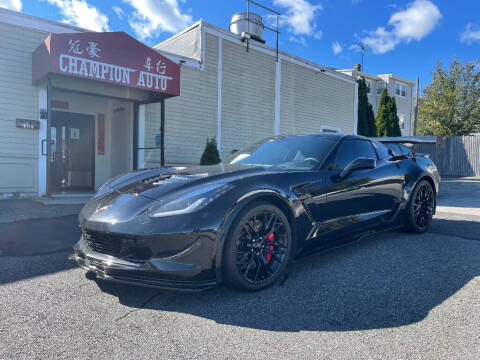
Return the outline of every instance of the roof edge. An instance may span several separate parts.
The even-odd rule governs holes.
[[[390,73],[386,74],[378,74],[377,76],[381,77],[384,76],[394,78],[392,79],[397,80],[399,81],[408,83],[412,85],[415,85],[416,83],[415,81],[407,80],[409,79],[402,78]]]
[[[356,84],[356,80],[351,78],[351,76],[338,72],[334,69],[330,67],[325,66],[295,55],[291,54],[279,49],[279,56],[288,61],[289,59],[305,65],[305,67],[312,67],[318,69],[318,70],[327,72],[327,76],[331,76],[338,77],[343,80]],[[241,36],[202,20],[198,22],[204,29],[207,28],[212,32],[216,33],[220,36],[229,37],[238,41],[241,41]],[[275,53],[275,48],[269,46],[264,44],[254,42],[250,42],[250,47],[254,49],[256,48],[274,53]]]
[[[0,23],[4,23],[20,27],[27,28],[39,31],[49,32],[59,32],[63,30],[71,30],[62,32],[92,32],[91,30],[68,24],[47,19],[16,11],[4,8],[0,8]],[[15,21],[15,19],[30,20],[28,21],[22,21],[24,22]],[[56,27],[59,31],[54,31]]]
[[[202,25],[205,22],[201,19],[191,25],[180,32],[175,34],[159,43],[153,46],[152,47],[152,48],[157,49],[157,47],[168,44],[170,42],[185,34]]]

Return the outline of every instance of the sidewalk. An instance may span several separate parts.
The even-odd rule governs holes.
[[[36,219],[43,219],[56,218],[69,215],[77,215],[83,206],[83,204],[67,205],[44,205],[29,199],[8,199],[6,200],[0,200],[0,223],[9,223],[23,220]]]

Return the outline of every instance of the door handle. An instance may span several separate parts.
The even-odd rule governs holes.
[[[41,154],[44,156],[48,155],[47,154],[47,147],[44,145],[46,144],[48,140],[47,139],[43,139],[41,142]],[[54,144],[55,143],[54,140],[50,140],[50,145]]]
[[[48,155],[46,153],[46,149],[45,145],[47,141],[47,139],[43,139],[41,143],[41,154],[44,156]]]

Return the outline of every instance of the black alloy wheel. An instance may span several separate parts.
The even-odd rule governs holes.
[[[411,195],[407,209],[407,229],[416,233],[424,233],[430,226],[435,209],[435,195],[431,185],[427,180],[422,180],[416,186]]]
[[[228,283],[238,288],[249,290],[260,290],[270,285],[278,279],[285,270],[289,262],[292,245],[290,224],[283,212],[275,206],[268,204],[258,203],[250,206],[242,212],[233,226],[226,244],[224,264],[225,274]]]

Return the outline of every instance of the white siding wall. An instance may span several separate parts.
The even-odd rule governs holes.
[[[406,97],[396,96],[395,93],[395,84],[396,80],[388,76],[388,82],[387,86],[388,92],[390,96],[395,96],[396,103],[397,107],[397,114],[404,117],[405,123],[404,129],[402,129],[402,135],[407,136],[411,135],[411,123],[413,108],[413,100],[412,96],[413,86],[407,83],[402,83],[406,85]]]
[[[355,85],[350,83],[282,60],[281,103],[281,110],[280,133],[287,134],[294,134],[320,132],[320,126],[325,125],[340,128],[343,133],[354,133],[354,109]]]
[[[201,31],[200,26],[196,26],[187,32],[177,36],[173,39],[169,39],[153,47],[156,49],[165,51],[201,61]]]
[[[229,155],[233,149],[240,149],[251,143],[274,134],[275,110],[275,88],[276,64],[275,57],[252,48],[247,53],[244,44],[222,39],[221,124],[221,138],[220,155],[223,159]],[[218,37],[207,32],[205,40],[205,66],[203,71],[185,67],[181,67],[181,96],[166,100],[165,160],[167,164],[198,164],[205,145],[206,137],[217,136]],[[282,60],[281,67],[281,82],[280,133],[289,134],[320,132],[321,126],[340,128],[344,133],[354,133],[354,116],[355,84]],[[155,134],[159,133],[160,121],[160,104],[146,105],[145,147],[155,147]],[[159,150],[146,151],[146,166],[159,166]]]
[[[223,40],[222,104],[222,131],[221,154],[222,158],[229,155],[233,149],[240,149],[260,139],[273,135],[274,131],[275,103],[275,58],[271,56],[252,49],[247,53],[245,47],[227,40]]]
[[[0,193],[12,193],[16,192],[31,193],[37,193],[38,130],[16,128],[16,118],[21,118],[39,120],[38,105],[38,87],[32,85],[31,63],[32,59],[32,53],[46,37],[49,34],[0,23],[0,150]]]
[[[198,164],[206,143],[206,138],[216,136],[217,132],[217,84],[218,38],[207,34],[205,43],[206,47],[206,55],[204,71],[194,69],[186,67],[181,67],[181,88],[179,97],[172,98],[165,100],[165,159],[168,164]],[[145,147],[155,147],[155,134],[160,132],[160,105],[156,104],[146,105]],[[152,151],[149,153],[156,154],[155,163],[149,162],[146,154],[146,166],[159,166],[159,152]]]
[[[402,135],[406,136],[411,135],[411,126],[412,112],[413,104],[412,91],[413,87],[409,84],[405,84],[406,86],[406,97],[395,96],[396,100],[397,108],[397,112],[399,116],[403,116],[405,122],[404,129],[402,129]],[[395,94],[395,87],[392,93]]]

